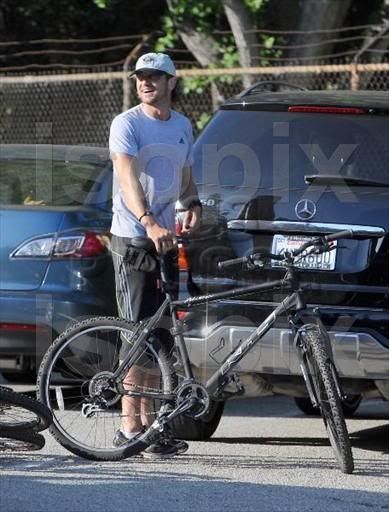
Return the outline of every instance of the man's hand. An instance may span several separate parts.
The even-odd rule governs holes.
[[[181,234],[188,235],[194,232],[200,225],[201,219],[201,215],[202,211],[200,206],[194,206],[194,207],[186,211],[183,218],[182,226],[181,230]]]
[[[177,243],[174,235],[171,231],[164,228],[155,222],[145,225],[146,232],[148,237],[152,240],[155,246],[158,253],[163,254],[171,250],[176,247]]]

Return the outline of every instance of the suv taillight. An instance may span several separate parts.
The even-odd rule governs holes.
[[[29,240],[20,245],[10,256],[12,258],[35,258],[39,259],[58,258],[71,258],[94,257],[101,255],[107,251],[107,237],[101,234],[90,232],[84,232],[71,235],[66,235],[56,236],[54,234]]]
[[[314,106],[303,106],[291,106],[288,108],[288,112],[314,113],[339,114],[363,115],[368,112],[364,109],[360,108],[348,107],[336,107]]]
[[[184,271],[188,272],[190,269],[189,261],[186,252],[185,247],[180,244],[179,243],[178,250],[178,266],[180,271]]]
[[[178,244],[178,267],[180,271],[183,271],[188,272],[190,269],[189,261],[187,255],[185,247],[181,244]],[[182,223],[181,225],[182,220],[179,214],[177,212],[176,219],[175,228],[177,237],[178,236],[180,236],[182,232]]]

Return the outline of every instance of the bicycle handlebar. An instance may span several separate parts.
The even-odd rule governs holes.
[[[228,267],[237,265],[242,264],[249,263],[250,259],[250,256],[243,256],[245,257],[236,258],[228,260],[226,260],[218,262],[218,269],[221,270]]]
[[[240,264],[251,264],[255,265],[256,262],[263,262],[266,260],[270,260],[283,261],[290,257],[294,258],[302,254],[307,249],[310,247],[315,248],[316,253],[326,252],[331,250],[330,242],[336,241],[336,240],[348,238],[349,239],[355,236],[354,232],[351,230],[345,230],[314,238],[304,243],[298,248],[287,254],[278,254],[278,255],[270,253],[262,254],[264,253],[255,253],[246,256],[218,262],[218,269],[220,270]]]
[[[238,258],[227,260],[222,261],[218,263],[218,268],[219,270],[233,266],[241,264],[251,264],[255,265],[256,262],[267,260],[273,260],[282,261],[285,259],[284,255],[278,255],[271,253],[253,253],[253,254]]]

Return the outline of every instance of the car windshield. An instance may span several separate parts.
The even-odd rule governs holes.
[[[384,186],[389,183],[389,116],[351,115],[312,113],[222,110],[213,119],[205,129],[196,143],[194,174],[198,183],[208,182],[223,188],[259,188],[288,189],[306,186],[305,176],[329,175],[372,180]]]
[[[61,160],[42,158],[27,158],[22,155],[7,155],[1,154],[0,163],[0,206],[46,206],[63,207],[89,204],[88,198],[92,196],[96,199],[96,194],[101,187],[101,177],[108,164],[108,161],[68,160]]]

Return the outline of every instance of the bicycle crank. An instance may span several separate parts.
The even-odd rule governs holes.
[[[178,389],[177,392],[177,407],[183,404],[191,404],[189,408],[185,411],[187,415],[197,419],[206,414],[210,405],[210,400],[209,393],[203,385],[192,381],[184,381]]]

